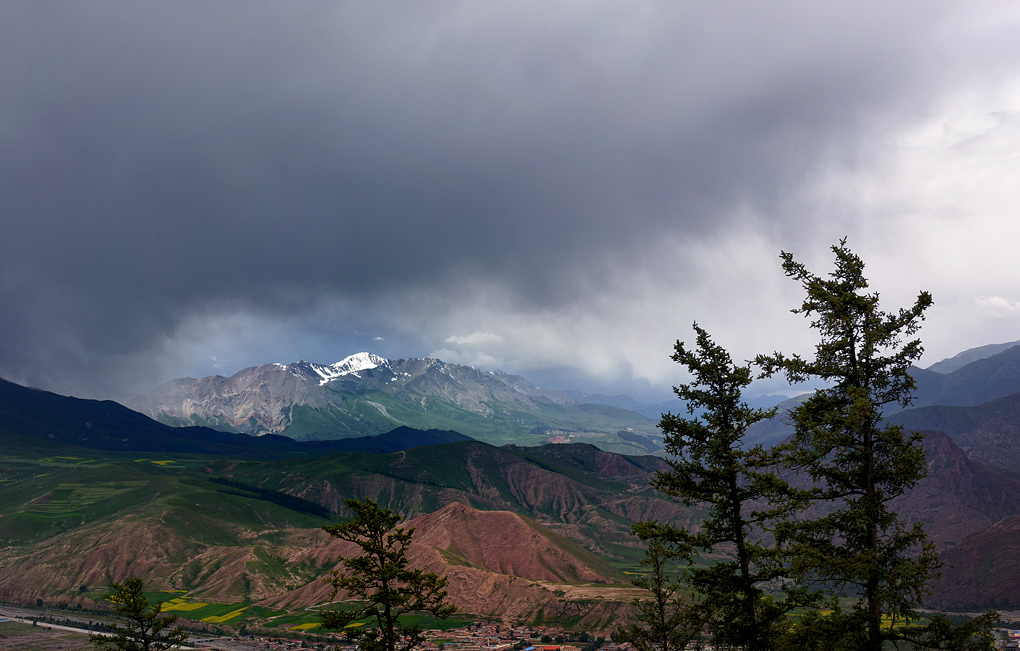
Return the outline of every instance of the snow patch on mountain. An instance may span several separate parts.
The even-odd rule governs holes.
[[[388,360],[372,353],[364,352],[360,352],[349,356],[343,360],[332,365],[333,368],[350,372],[371,369],[390,364]]]
[[[350,356],[338,362],[328,366],[324,366],[316,364],[309,364],[310,368],[320,377],[319,386],[323,385],[347,375],[352,375],[357,378],[361,378],[360,372],[384,366],[389,366],[389,360],[368,352],[362,352]]]

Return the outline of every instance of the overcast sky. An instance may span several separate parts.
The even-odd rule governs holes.
[[[224,374],[265,362],[334,362],[361,350],[393,358],[425,356],[520,374],[544,386],[662,398],[684,377],[669,355],[695,319],[739,360],[775,350],[807,353],[816,341],[805,319],[789,312],[801,299],[798,285],[783,275],[778,253],[788,250],[820,275],[831,270],[831,246],[845,235],[889,310],[908,305],[923,288],[936,300],[922,331],[926,366],[970,347],[1020,339],[1020,6],[1015,2],[753,2],[547,2],[10,2],[0,6],[0,377],[82,397],[123,398],[175,377]]]

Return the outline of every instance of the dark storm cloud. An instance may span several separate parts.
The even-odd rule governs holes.
[[[549,307],[577,298],[577,277],[592,285],[610,281],[611,261],[641,256],[644,244],[666,234],[696,240],[730,227],[732,207],[748,202],[767,217],[791,185],[835,151],[844,151],[890,105],[924,101],[932,72],[950,52],[932,52],[926,36],[944,17],[934,5],[855,4],[843,11],[802,3],[721,6],[716,3],[442,3],[385,5],[373,3],[13,3],[0,8],[0,206],[5,234],[0,247],[0,298],[7,307],[1,328],[0,375],[94,393],[79,386],[96,370],[154,363],[171,335],[197,316],[226,309],[274,318],[316,309],[324,297],[364,305],[364,313],[350,314],[351,327],[380,322],[389,314],[371,314],[373,300],[414,290],[439,296],[465,279],[498,281],[514,304]],[[794,221],[774,228],[796,234]]]

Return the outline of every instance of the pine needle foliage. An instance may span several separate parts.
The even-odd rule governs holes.
[[[631,581],[634,585],[649,591],[651,599],[634,599],[639,613],[629,628],[619,628],[617,640],[630,643],[637,651],[681,651],[690,648],[693,641],[700,650],[704,624],[699,613],[684,597],[682,591],[684,586],[681,578],[670,571],[670,566],[683,559],[667,541],[668,533],[661,530],[661,526],[653,522],[644,522],[635,524],[634,531],[648,545],[641,565],[646,568],[646,574]]]
[[[151,605],[144,593],[144,581],[138,577],[130,577],[121,584],[112,582],[106,599],[114,604],[114,612],[128,621],[123,625],[113,624],[107,625],[113,635],[107,636],[93,633],[89,639],[98,651],[162,651],[179,647],[187,642],[189,636],[182,626],[177,625],[178,616],[171,614],[163,614],[161,610],[162,602],[158,601]]]
[[[791,441],[778,447],[784,465],[812,479],[811,499],[823,506],[824,516],[786,520],[775,528],[778,545],[790,556],[790,574],[801,582],[822,585],[852,601],[852,610],[802,618],[796,630],[802,641],[800,648],[840,648],[881,651],[885,642],[911,639],[925,647],[936,648],[942,635],[934,624],[924,627],[916,610],[929,592],[929,581],[938,576],[942,564],[921,524],[907,525],[890,506],[891,501],[916,485],[928,473],[921,433],[882,423],[885,405],[909,406],[914,381],[907,371],[923,352],[920,340],[914,337],[933,298],[922,290],[913,305],[888,314],[879,308],[879,294],[869,291],[863,261],[847,247],[845,239],[833,248],[836,269],[825,278],[811,273],[788,252],[781,253],[785,274],[800,283],[807,297],[793,312],[808,317],[820,337],[813,360],[777,353],[755,359],[765,376],[781,373],[792,383],[820,380],[825,386],[791,412],[795,433]],[[819,646],[808,643],[813,627],[818,634]]]
[[[325,581],[332,586],[331,600],[342,594],[361,605],[353,609],[325,611],[321,614],[323,627],[342,630],[347,638],[357,640],[361,651],[408,651],[424,640],[419,626],[406,626],[399,618],[409,615],[428,613],[443,620],[456,611],[456,607],[447,603],[447,578],[410,566],[407,551],[415,528],[396,528],[401,519],[399,514],[381,507],[371,499],[359,500],[348,499],[345,505],[356,514],[352,519],[332,525],[324,525],[323,529],[332,536],[357,544],[363,550],[359,556],[338,558],[343,567],[334,570]],[[365,618],[372,620],[375,626],[350,626]]]
[[[683,576],[699,597],[697,609],[717,643],[754,651],[770,648],[779,634],[787,628],[787,614],[791,609],[812,602],[807,590],[785,588],[783,559],[777,550],[761,541],[771,524],[799,506],[799,493],[777,476],[771,455],[757,445],[746,450],[742,441],[748,426],[775,415],[775,410],[752,409],[742,401],[741,392],[754,379],[750,366],[737,366],[724,348],[714,343],[707,332],[695,324],[696,346],[691,350],[678,340],[672,359],[688,368],[693,381],[674,387],[675,394],[687,404],[687,417],[664,413],[660,424],[671,470],[657,473],[650,484],[668,497],[688,506],[708,506],[708,514],[697,532],[662,526],[657,534],[690,560],[697,554],[716,553],[726,557],[708,567],[688,567]]]

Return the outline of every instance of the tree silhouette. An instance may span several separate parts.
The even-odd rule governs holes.
[[[144,593],[144,581],[138,577],[130,577],[121,584],[111,582],[110,591],[106,599],[114,604],[114,612],[128,620],[126,625],[109,624],[108,627],[113,634],[112,638],[95,633],[90,636],[91,642],[99,651],[162,651],[183,645],[189,638],[182,626],[176,624],[178,619],[176,615],[168,615],[161,612],[162,602],[157,600],[155,604],[150,604]]]
[[[811,325],[820,335],[813,359],[776,354],[756,358],[765,375],[783,373],[791,383],[818,379],[825,385],[790,413],[796,430],[791,441],[779,447],[784,465],[812,479],[811,498],[827,510],[816,518],[790,519],[776,528],[776,540],[791,558],[791,576],[801,581],[823,584],[853,601],[849,611],[834,601],[832,614],[803,617],[794,633],[801,638],[798,647],[881,651],[885,641],[910,639],[928,648],[950,648],[938,646],[953,637],[957,648],[991,648],[987,629],[994,614],[962,629],[952,629],[942,617],[923,627],[915,608],[921,605],[942,564],[920,523],[909,527],[889,504],[927,475],[926,453],[921,445],[923,434],[883,423],[883,407],[892,404],[908,406],[914,381],[907,370],[923,353],[920,339],[913,339],[933,298],[922,290],[913,305],[888,314],[879,309],[879,294],[869,291],[863,261],[847,247],[845,239],[833,248],[836,269],[825,278],[811,273],[789,253],[781,253],[785,275],[799,282],[807,294],[801,306],[793,311],[811,318]],[[824,647],[815,647],[809,638],[826,641]]]
[[[399,515],[367,499],[361,501],[349,499],[345,505],[355,513],[355,518],[332,525],[324,525],[323,529],[334,537],[355,543],[363,550],[359,556],[338,558],[344,567],[333,571],[326,580],[333,588],[331,600],[341,593],[364,604],[352,609],[322,611],[323,627],[342,630],[348,638],[358,640],[361,651],[408,651],[424,639],[418,626],[407,626],[399,620],[404,615],[428,613],[443,620],[457,609],[447,603],[446,578],[408,566],[407,550],[415,530],[395,528],[401,519]],[[374,620],[375,628],[353,625],[360,619]]]

